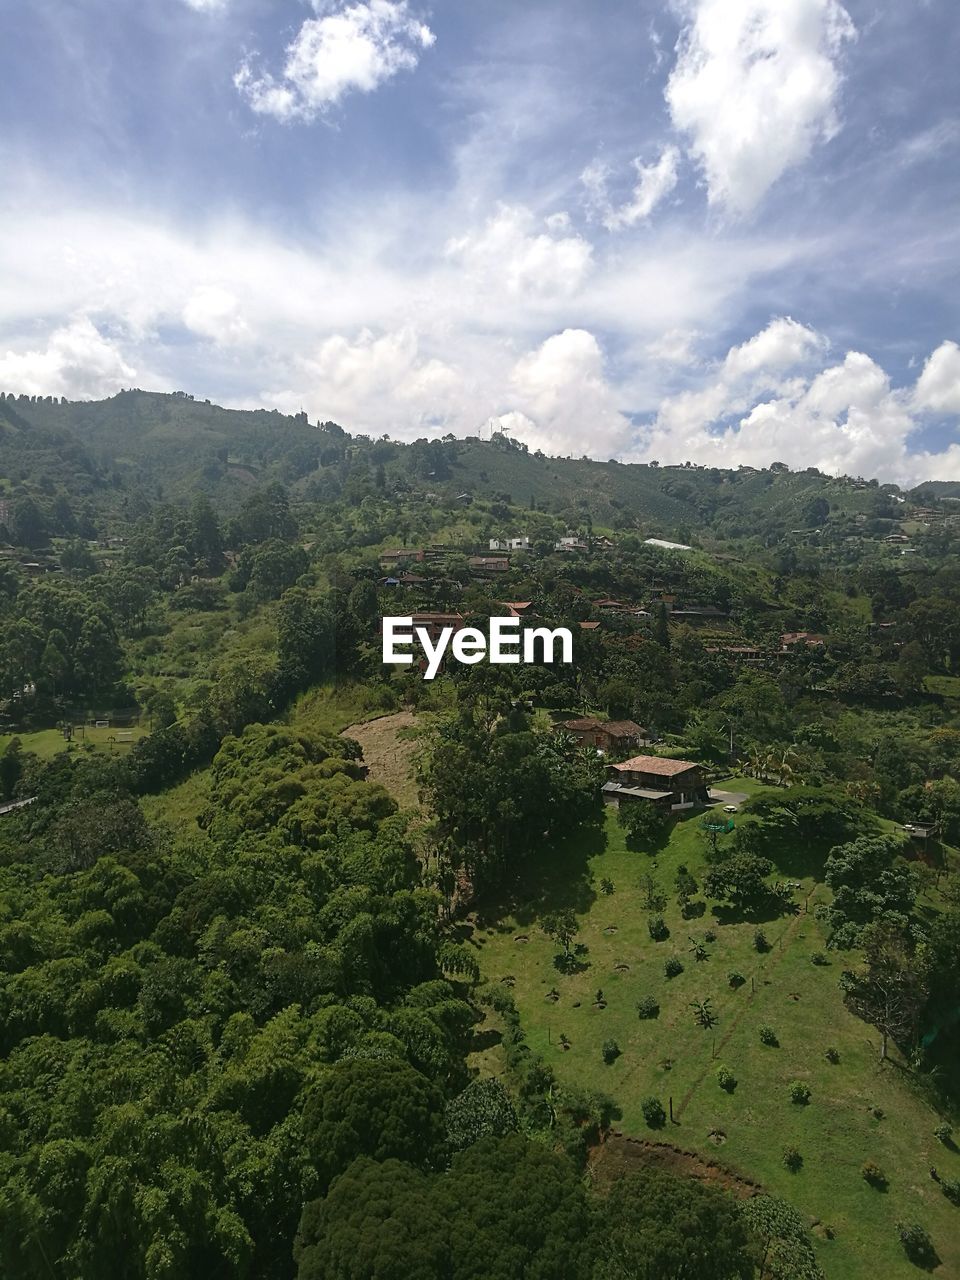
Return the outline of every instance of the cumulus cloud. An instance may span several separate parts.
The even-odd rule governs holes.
[[[822,335],[787,316],[775,319],[754,337],[730,349],[724,360],[722,370],[725,377],[735,379],[765,371],[779,372],[794,366],[826,346],[826,340]]]
[[[546,220],[547,231],[538,231],[536,218],[527,208],[514,206],[502,206],[478,231],[448,241],[446,248],[447,257],[465,266],[474,284],[483,288],[505,289],[509,295],[570,296],[579,288],[591,268],[593,251],[590,243],[578,234],[567,234],[570,220],[561,214],[553,214]]]
[[[546,452],[580,454],[586,451],[607,456],[622,449],[629,441],[630,423],[617,407],[614,394],[606,380],[603,354],[595,335],[583,329],[567,329],[550,337],[518,361],[511,375],[510,390],[513,407],[498,419],[505,431]]]
[[[917,408],[943,414],[960,414],[960,346],[954,341],[944,341],[929,357],[916,384],[914,402]]]
[[[650,164],[644,164],[641,157],[635,157],[632,163],[637,175],[631,197],[619,207],[615,207],[609,197],[608,188],[610,169],[600,161],[593,161],[581,174],[580,180],[585,189],[588,207],[597,215],[608,230],[615,231],[634,226],[649,218],[661,201],[674,190],[677,184],[680,153],[677,147],[670,145],[663,149],[659,159]]]
[[[434,32],[411,13],[407,0],[368,0],[348,5],[315,3],[319,16],[305,21],[286,51],[286,59],[279,78],[268,72],[257,76],[251,59],[243,63],[234,78],[234,83],[254,111],[283,121],[312,120],[352,91],[370,93],[402,71],[415,69],[422,51],[435,44]]]
[[[838,0],[684,0],[687,22],[682,34],[679,57],[667,84],[666,98],[674,126],[689,137],[689,150],[704,170],[710,202],[742,214],[751,211],[784,172],[807,159],[817,142],[832,137],[838,128],[836,102],[840,81],[838,58],[844,43],[855,35],[854,25]]]
[[[219,286],[206,285],[198,288],[189,297],[183,309],[182,318],[186,327],[194,333],[224,347],[240,344],[249,337],[249,327],[240,312],[240,305],[236,297],[229,291]]]
[[[274,406],[292,412],[305,402],[324,406],[323,415],[354,424],[357,429],[375,432],[394,430],[398,427],[409,430],[427,424],[463,427],[462,379],[454,368],[438,358],[421,356],[419,334],[407,325],[399,330],[378,334],[364,328],[353,339],[338,333],[329,336],[313,351],[295,360],[291,372],[295,385],[290,389],[265,393],[264,400]]]
[[[0,358],[0,388],[17,394],[66,396],[70,398],[96,398],[108,396],[133,383],[137,372],[126,362],[117,346],[100,332],[88,316],[77,316],[67,324],[51,331],[43,347],[19,351],[7,350]]]

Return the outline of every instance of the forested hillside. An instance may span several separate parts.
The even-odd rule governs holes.
[[[15,1280],[206,1277],[605,1280],[910,1277],[918,1265],[960,1275],[960,1157],[951,1135],[960,1102],[960,519],[947,495],[781,468],[731,471],[546,458],[511,440],[370,440],[326,424],[131,390],[103,404],[0,398],[0,1261]],[[436,680],[382,661],[380,619],[409,614],[456,628],[502,615],[571,629],[573,664],[444,666]],[[399,711],[383,771],[343,729]],[[616,769],[665,780],[609,804]],[[405,808],[384,784],[403,771]],[[696,779],[679,797],[670,778]]]

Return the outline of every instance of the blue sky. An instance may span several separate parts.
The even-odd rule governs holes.
[[[759,465],[775,460],[904,482],[960,476],[960,92],[957,87],[960,24],[949,0],[674,0],[506,0],[418,5],[409,0],[5,0],[0,22],[0,389],[85,398],[134,386],[185,390],[229,404],[298,410],[379,436],[470,435],[491,421],[548,453]]]

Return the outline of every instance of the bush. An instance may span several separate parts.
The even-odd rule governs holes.
[[[764,1024],[759,1029],[759,1036],[761,1043],[768,1046],[776,1047],[780,1046],[777,1034],[771,1026]]]
[[[716,931],[711,928],[705,931],[704,938],[707,943],[715,943],[717,936]]]
[[[839,1050],[831,1046],[825,1050],[825,1059],[832,1064],[837,1064],[840,1060],[840,1055]]]
[[[721,1088],[730,1093],[737,1087],[737,1079],[731,1070],[726,1065],[721,1065],[717,1067],[715,1074],[717,1081]]]
[[[783,1151],[782,1162],[787,1169],[793,1173],[797,1173],[803,1165],[803,1157],[797,1148],[790,1146],[786,1146]]]
[[[861,1168],[861,1174],[864,1180],[871,1186],[879,1190],[885,1190],[888,1184],[888,1180],[883,1170],[879,1165],[872,1161],[866,1161]]]
[[[804,1082],[797,1080],[791,1083],[789,1087],[790,1096],[793,1103],[800,1105],[805,1105],[810,1102],[811,1094],[810,1087]]]
[[[746,979],[742,973],[734,970],[729,972],[727,976],[729,985],[734,988],[738,988],[746,983]]]
[[[650,937],[653,941],[659,941],[664,940],[669,937],[670,931],[664,920],[662,914],[654,913],[648,917],[648,929]]]
[[[615,889],[614,883],[608,878],[602,878],[600,882],[600,890],[605,895],[610,895],[614,893]]]
[[[640,1019],[650,1019],[658,1017],[660,1009],[658,1000],[653,995],[646,995],[637,1001],[636,1007],[638,1015]]]
[[[666,961],[664,965],[664,973],[667,978],[673,978],[683,972],[684,966],[677,956],[671,956]]]
[[[828,966],[830,962],[824,951],[816,951],[811,957],[811,962],[817,966]]]
[[[608,1065],[612,1064],[622,1053],[617,1042],[613,1039],[609,1039],[602,1044],[602,1053],[603,1061]]]
[[[934,1135],[939,1141],[945,1145],[949,1145],[952,1141],[953,1133],[952,1126],[946,1122],[942,1122],[935,1127],[934,1131]]]
[[[771,948],[765,933],[762,929],[758,928],[754,932],[753,941],[754,947],[757,951],[762,953],[766,952]]]
[[[951,1179],[941,1179],[940,1185],[944,1196],[954,1204],[960,1206],[960,1181]]]
[[[907,1256],[911,1261],[920,1265],[928,1265],[934,1261],[936,1254],[930,1237],[926,1230],[918,1223],[897,1222],[896,1229],[900,1242]]]
[[[648,1127],[656,1129],[663,1127],[666,1121],[666,1114],[659,1098],[652,1096],[648,1096],[641,1101],[641,1110]]]

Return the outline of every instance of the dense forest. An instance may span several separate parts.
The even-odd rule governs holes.
[[[509,439],[375,441],[307,418],[225,410],[187,396],[126,392],[102,404],[3,396],[0,411],[0,1260],[15,1280],[197,1277],[508,1280],[863,1277],[810,1208],[822,1189],[779,1144],[771,1164],[731,1158],[722,1177],[644,1162],[610,1175],[614,1138],[654,1140],[667,1121],[660,1095],[640,1097],[622,1068],[626,1047],[608,1034],[597,1071],[581,1072],[562,1022],[539,1026],[516,959],[501,963],[498,936],[544,946],[549,979],[537,976],[536,1009],[580,1009],[578,974],[595,989],[586,932],[593,903],[624,901],[603,853],[621,840],[648,954],[673,929],[685,949],[677,984],[729,936],[762,955],[782,924],[813,922],[825,1020],[849,1018],[894,1097],[923,1116],[934,1157],[915,1170],[878,1247],[883,1275],[935,1264],[956,1275],[960,1160],[950,1130],[960,1101],[960,507],[942,485],[908,492],[867,479],[774,468],[728,471],[544,457]],[[446,667],[436,682],[381,662],[380,617],[422,613],[471,623],[510,613],[572,628],[572,665]],[[580,720],[631,724],[656,759],[690,762],[737,799],[727,826],[638,804],[612,814],[601,791],[612,760],[562,730]],[[344,729],[405,716],[390,748],[409,763],[406,791]],[[870,1074],[849,1087],[873,1128],[884,1121]],[[657,1018],[660,996],[630,990],[632,1023]],[[721,1101],[739,1102],[733,1070],[709,1058]],[[703,995],[683,1017],[711,1033],[716,1018]],[[856,1194],[896,1177],[866,1159]],[[791,1115],[816,1113],[799,1067]],[[724,989],[754,985],[733,968]],[[682,1127],[666,1136],[701,1149]]]

